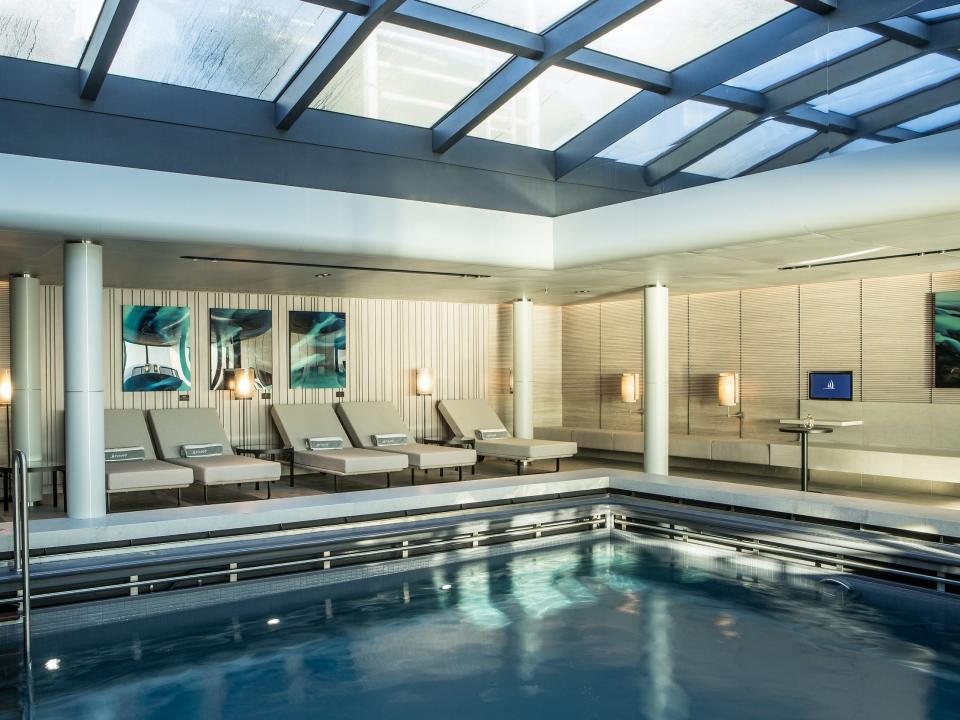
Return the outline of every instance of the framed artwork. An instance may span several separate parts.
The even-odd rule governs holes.
[[[960,291],[934,293],[935,382],[935,388],[960,388]]]
[[[234,370],[244,368],[252,372],[256,392],[269,392],[272,388],[272,314],[271,310],[223,308],[211,308],[209,319],[210,345],[210,390],[226,390],[231,388]]]
[[[289,324],[290,387],[294,389],[303,388],[346,388],[346,313],[323,311],[289,311]]]
[[[188,307],[164,306],[124,305],[122,309],[122,388],[124,392],[161,391],[189,391],[191,387],[190,354],[190,311]]]

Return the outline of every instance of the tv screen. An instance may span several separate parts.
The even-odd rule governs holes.
[[[853,393],[852,371],[815,371],[809,373],[808,397],[812,400],[834,400],[851,401]]]

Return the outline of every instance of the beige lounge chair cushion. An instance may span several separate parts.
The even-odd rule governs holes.
[[[412,436],[395,407],[389,402],[346,402],[338,405],[336,411],[355,446],[372,448],[376,446],[372,436],[383,434],[400,434]]]
[[[169,489],[190,486],[193,482],[193,474],[190,469],[162,461],[153,460],[125,461],[106,463],[106,487],[108,492],[119,492],[158,489]]]
[[[190,458],[171,458],[170,462],[191,469],[195,483],[203,485],[213,485],[234,483],[267,482],[279,479],[282,466],[277,462],[230,454],[226,455]]]
[[[478,455],[504,458],[516,460],[564,458],[576,455],[578,445],[574,442],[511,438],[505,439],[475,442],[475,450]]]
[[[336,437],[342,439],[344,448],[350,448],[352,444],[332,405],[326,404],[303,404],[291,405],[272,405],[271,415],[286,447],[291,447],[296,451],[307,450],[306,441],[311,438],[331,438]]]
[[[160,458],[169,461],[180,459],[182,445],[214,443],[223,445],[223,457],[233,455],[233,450],[224,430],[219,416],[216,410],[211,408],[179,408],[175,409],[150,410],[148,416]]]
[[[394,472],[406,469],[408,465],[406,456],[353,447],[336,450],[312,451],[304,450],[294,450],[295,464],[340,475],[350,475],[371,473]]]
[[[104,445],[105,449],[119,448],[144,447],[145,460],[153,460],[157,458],[154,445],[143,410],[127,409],[105,410],[104,415]]]
[[[414,443],[401,445],[385,446],[377,448],[384,453],[401,454],[407,458],[410,466],[420,469],[463,466],[476,464],[477,454],[475,450],[468,448],[460,448]]]
[[[459,400],[440,400],[437,406],[439,411],[457,438],[463,440],[475,440],[477,430],[484,429],[506,427],[502,421],[484,399],[461,399]]]

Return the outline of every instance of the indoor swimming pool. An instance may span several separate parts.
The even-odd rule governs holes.
[[[485,718],[639,718],[651,720],[887,719],[960,718],[960,627],[950,597],[907,600],[915,591],[863,594],[781,562],[695,545],[616,538],[581,542],[298,592],[36,639],[33,717],[48,720],[315,718],[475,719]]]

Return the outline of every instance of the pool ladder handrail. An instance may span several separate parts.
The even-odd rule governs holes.
[[[13,454],[11,469],[12,475],[14,515],[13,520],[14,559],[13,570],[18,574],[21,582],[21,605],[20,616],[23,627],[23,655],[25,667],[29,670],[31,666],[31,607],[30,584],[30,546],[28,509],[29,505],[29,495],[27,483],[28,473],[28,465],[25,453],[18,449]]]

